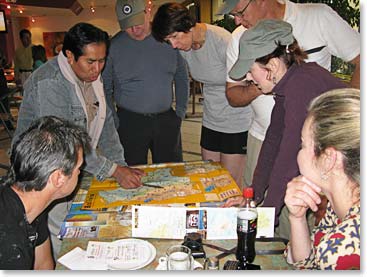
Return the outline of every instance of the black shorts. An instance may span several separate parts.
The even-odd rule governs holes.
[[[202,126],[201,133],[201,137],[200,146],[205,149],[215,152],[220,152],[226,154],[247,154],[247,141],[248,131],[239,133],[224,133],[212,130]]]

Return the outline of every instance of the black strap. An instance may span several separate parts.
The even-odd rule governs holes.
[[[218,255],[216,257],[218,260],[227,256],[231,254],[235,254],[236,252],[236,246],[231,249],[226,249],[219,246],[217,246],[212,244],[204,243],[203,241],[202,245],[205,246],[209,247],[222,252]]]
[[[278,237],[274,237],[270,238],[266,237],[259,237],[261,238],[256,238],[256,241],[263,242],[282,242],[286,245],[288,244],[289,240],[284,238]]]
[[[321,46],[319,47],[314,48],[304,51],[305,52],[308,54],[312,54],[320,51],[327,46]]]
[[[222,252],[222,253],[216,256],[219,260],[220,259],[227,256],[231,254],[235,254],[236,252],[236,246],[231,249],[226,249],[216,245],[206,243],[202,243],[202,245],[215,249]],[[270,249],[263,250],[257,249],[256,252],[257,255],[272,255],[283,254],[285,249],[285,247],[281,249],[269,250]],[[269,238],[263,237],[256,238],[257,243],[258,242],[283,242],[285,246],[288,244],[288,240],[283,238],[277,237]]]
[[[236,248],[238,247],[233,247],[232,249],[228,250],[225,251],[227,252],[224,252],[216,256],[216,257],[218,260],[227,256],[231,254],[235,254],[236,252]]]
[[[266,238],[268,237],[259,237],[261,238],[256,238],[256,241],[261,242],[283,242],[285,246],[288,244],[288,240],[280,237]],[[270,249],[262,250],[258,250],[257,248],[256,253],[258,255],[270,255],[283,254],[285,249],[284,247],[283,249],[269,250]]]
[[[228,250],[229,249],[222,248],[222,247],[211,244],[206,243],[202,243],[203,246],[206,246],[222,252],[230,254],[234,253],[231,251],[235,250],[236,247],[233,248]]]

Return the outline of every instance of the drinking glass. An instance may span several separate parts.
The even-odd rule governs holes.
[[[190,248],[187,247],[183,245],[176,245],[169,247],[166,253],[167,261],[167,270],[190,270],[192,267],[193,259],[192,257]]]

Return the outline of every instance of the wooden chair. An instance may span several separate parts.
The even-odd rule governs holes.
[[[11,112],[10,107],[9,109],[4,105],[3,101],[7,100],[10,102],[14,101],[12,97],[14,97],[14,94],[18,91],[13,90],[9,90],[8,92],[0,94],[0,121],[2,124],[9,138],[12,139],[13,137],[13,130],[11,130],[6,122],[6,121],[10,121],[13,125],[14,126],[16,125],[16,121]],[[0,140],[4,140],[2,139],[0,139]]]

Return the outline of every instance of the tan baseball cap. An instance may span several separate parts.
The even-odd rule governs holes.
[[[121,30],[124,31],[128,28],[134,26],[144,24],[145,20],[145,0],[117,0],[115,8],[117,16],[120,26]]]
[[[236,80],[245,76],[250,69],[255,60],[271,53],[277,48],[279,44],[284,45],[288,45],[294,42],[294,38],[292,32],[292,25],[282,20],[274,19],[267,19],[258,22],[255,26],[245,31],[240,38],[239,47],[239,57],[229,73],[230,78]]]
[[[216,13],[216,15],[222,15],[227,14],[232,11],[240,0],[224,0],[224,1],[220,7],[218,9]]]

